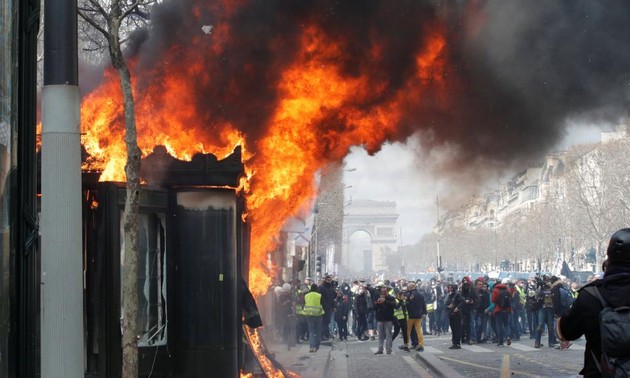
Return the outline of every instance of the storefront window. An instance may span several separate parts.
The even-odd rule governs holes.
[[[167,327],[167,314],[166,277],[165,218],[164,214],[146,213],[141,213],[138,218],[139,236],[138,244],[139,250],[137,271],[138,299],[138,309],[137,324],[140,334],[138,346],[143,347],[161,345],[166,345]],[[124,301],[123,292],[123,274],[121,274],[121,314],[125,314],[123,305]],[[121,237],[121,269],[124,269],[124,256],[125,246]],[[124,232],[121,223],[121,236]]]
[[[167,332],[166,299],[165,220],[163,215],[153,214],[141,214],[139,225],[139,244],[138,283],[139,292],[138,301],[138,326],[140,330],[139,346],[165,345]]]

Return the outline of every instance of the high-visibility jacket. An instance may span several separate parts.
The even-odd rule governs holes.
[[[296,315],[304,315],[304,305],[300,303],[300,296],[304,295],[303,294],[302,290],[298,290],[296,294],[296,296],[295,311]]]
[[[321,304],[321,294],[315,291],[311,291],[305,295],[304,316],[320,316],[324,314],[324,310]]]
[[[403,307],[405,304],[400,302],[403,302],[397,299],[396,300],[397,306],[394,311],[394,315],[396,319],[406,319],[407,317],[406,310],[405,312]]]
[[[520,306],[524,306],[526,302],[526,294],[525,292],[520,286],[516,285],[515,288],[519,296],[519,303],[522,305]]]

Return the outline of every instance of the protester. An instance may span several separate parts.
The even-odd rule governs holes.
[[[445,299],[446,310],[448,314],[449,322],[452,333],[452,345],[448,349],[461,349],[462,314],[461,309],[465,301],[458,289],[456,284],[450,284],[448,287],[448,294]]]
[[[405,296],[405,291],[399,290],[396,294],[396,307],[394,313],[396,319],[394,322],[394,332],[392,336],[392,340],[395,340],[399,333],[402,334],[403,340],[402,350],[409,352],[411,350],[408,348],[407,319],[408,317]]]
[[[359,286],[358,293],[355,297],[353,303],[353,312],[356,319],[356,335],[359,341],[365,341],[369,339],[365,334],[367,330],[367,321],[368,305],[368,301],[371,301],[371,297],[369,297],[369,293],[364,286]]]
[[[343,341],[347,341],[348,331],[348,317],[350,310],[350,305],[349,301],[348,296],[343,294],[342,290],[339,290],[335,301],[336,307],[335,305],[334,319],[337,325],[339,334],[339,340]]]
[[[421,320],[426,317],[427,311],[424,296],[416,289],[416,285],[413,283],[409,283],[407,287],[406,301],[408,314],[408,319],[407,328],[408,339],[411,339],[411,332],[415,330],[418,339],[418,343],[415,349],[419,351],[424,351],[424,340],[421,325]]]
[[[511,281],[506,278],[501,282],[496,284],[493,288],[491,301],[495,306],[493,311],[496,322],[497,342],[497,346],[503,346],[505,341],[507,345],[511,344],[509,321],[509,317],[512,311],[511,308],[511,300],[514,288],[510,290],[507,285]]]
[[[306,318],[309,332],[309,336],[310,352],[313,353],[319,349],[322,329],[322,318],[324,314],[324,309],[322,305],[322,295],[318,292],[318,288],[316,284],[312,284],[310,291],[305,295],[304,314]]]
[[[579,290],[579,294],[567,314],[558,319],[557,332],[561,341],[573,341],[585,334],[586,346],[583,369],[578,373],[587,377],[599,377],[603,375],[600,371],[602,358],[602,348],[599,316],[604,307],[597,297],[598,293],[609,307],[630,306],[630,227],[619,230],[612,235],[607,250],[608,265],[603,279],[594,281]],[[625,353],[624,358],[628,358],[629,351],[626,349],[620,353]],[[627,329],[624,334],[628,335]],[[624,337],[620,334],[618,338]]]
[[[330,333],[330,326],[332,315],[334,311],[334,307],[336,295],[336,289],[331,275],[325,275],[323,283],[319,286],[318,290],[322,297],[322,303],[324,310],[324,314],[322,318],[322,340],[329,340],[332,336]]]
[[[464,302],[461,308],[462,314],[462,328],[461,343],[471,345],[471,331],[473,324],[473,319],[475,304],[478,301],[476,292],[469,277],[465,276],[462,280],[461,287],[461,294],[464,299]]]
[[[546,327],[548,331],[548,347],[555,347],[556,342],[555,333],[553,332],[554,326],[553,294],[551,288],[550,277],[544,276],[542,280],[539,284],[539,287],[537,295],[537,299],[540,305],[537,314],[538,320],[536,338],[534,347],[539,348],[542,346],[541,341],[542,335],[545,328]]]
[[[383,354],[384,347],[387,354],[392,354],[392,340],[393,342],[392,333],[393,323],[395,319],[394,312],[396,305],[396,301],[393,296],[389,295],[387,286],[381,286],[379,290],[379,296],[375,301],[374,306],[375,314],[375,318],[377,322],[378,342],[378,349],[375,355]]]

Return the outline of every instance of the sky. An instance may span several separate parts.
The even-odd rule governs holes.
[[[371,156],[363,148],[354,147],[344,161],[345,165],[344,181],[347,188],[345,192],[346,201],[353,199],[367,199],[381,201],[395,201],[399,217],[397,222],[400,245],[411,245],[419,241],[424,234],[431,232],[437,218],[436,197],[441,196],[440,200],[442,209],[462,203],[467,197],[475,192],[493,188],[504,177],[509,177],[514,171],[494,172],[496,176],[488,178],[486,182],[473,184],[459,176],[445,176],[436,171],[426,160],[421,164],[417,152],[419,147],[415,138],[411,138],[405,143],[395,143],[385,144],[381,151]],[[610,126],[599,126],[571,124],[567,126],[565,137],[551,151],[557,151],[574,144],[593,142],[599,140],[601,130],[605,130]]]

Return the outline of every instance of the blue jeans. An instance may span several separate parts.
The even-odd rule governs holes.
[[[512,340],[513,339],[519,339],[521,334],[520,324],[519,317],[519,313],[520,312],[512,310],[514,311],[510,314],[510,326],[511,332],[510,332]]]
[[[309,333],[309,341],[311,349],[318,349],[320,345],[320,341],[322,328],[322,316],[306,316],[308,329]]]
[[[537,333],[537,329],[538,321],[537,311],[527,311],[528,328],[529,330],[530,335],[530,339],[535,339]]]
[[[368,309],[366,320],[367,320],[367,326],[368,330],[375,330],[376,328],[375,312],[374,309]]]
[[[537,313],[538,321],[537,331],[535,343],[540,345],[542,334],[546,324],[548,335],[548,341],[550,346],[556,344],[555,332],[554,325],[554,315],[553,308],[548,307],[539,309]]]
[[[510,313],[506,311],[500,311],[495,313],[496,325],[498,342],[499,346],[503,344],[505,338],[510,336],[510,330],[509,321]]]
[[[474,330],[473,334],[474,338],[474,341],[479,342],[483,339],[486,330],[487,316],[483,311],[476,311],[474,318]]]

